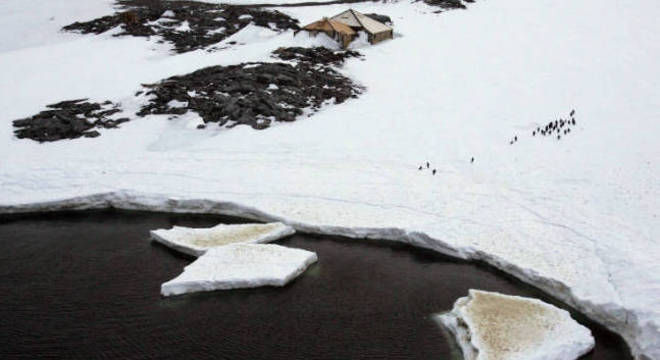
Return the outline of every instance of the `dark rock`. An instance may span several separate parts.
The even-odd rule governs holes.
[[[93,128],[115,128],[121,123],[129,121],[129,118],[111,119],[107,117],[121,111],[116,104],[106,101],[100,104],[87,102],[86,99],[64,101],[46,106],[51,110],[46,110],[29,118],[12,121],[16,129],[14,133],[19,139],[27,138],[41,142],[53,141],[83,137],[96,137],[101,134]]]
[[[465,9],[466,7],[463,2],[470,3],[474,2],[474,0],[462,0],[464,1],[458,0],[421,0],[428,5],[438,7],[443,10],[460,9]]]
[[[83,133],[83,135],[84,137],[93,138],[100,136],[100,134],[99,132],[94,130],[95,131],[91,131]]]
[[[288,122],[303,114],[303,109],[318,110],[324,102],[334,99],[334,103],[341,103],[360,94],[362,89],[347,78],[327,66],[302,61],[295,66],[284,63],[250,63],[228,66],[215,66],[202,69],[186,75],[172,77],[155,84],[145,86],[148,90],[146,95],[152,95],[152,99],[137,112],[140,117],[150,114],[181,114],[191,110],[199,114],[205,123],[216,122],[221,126],[231,127],[241,124],[250,126],[255,129],[264,129],[269,127],[273,121]],[[186,107],[171,108],[168,103],[173,100],[188,103]]]
[[[290,29],[299,30],[298,21],[278,11],[243,6],[221,5],[190,1],[142,0],[118,0],[121,11],[114,14],[86,22],[78,22],[65,26],[63,30],[99,34],[121,25],[122,31],[114,36],[136,36],[147,37],[156,35],[173,44],[176,52],[182,53],[207,47],[219,42],[241,30],[251,22],[259,26],[281,31]],[[178,31],[177,28],[186,21],[191,31]],[[166,11],[172,12],[173,16],[162,17]],[[250,15],[251,19],[238,19],[243,15]],[[226,29],[222,32],[215,31],[222,28]]]
[[[346,58],[359,57],[363,56],[359,52],[347,50],[331,50],[324,47],[315,47],[311,48],[297,47],[281,47],[274,51],[273,52],[273,57],[285,60],[293,60],[317,64],[323,64],[342,65]]]

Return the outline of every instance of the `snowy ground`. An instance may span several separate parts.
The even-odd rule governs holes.
[[[141,39],[56,33],[57,27],[111,13],[108,0],[34,1],[29,12],[21,0],[4,0],[0,6],[0,23],[4,31],[0,36],[0,203],[1,212],[64,206],[39,203],[111,192],[107,195],[78,199],[77,205],[226,212],[265,219],[282,219],[303,230],[406,241],[466,258],[482,259],[549,292],[623,335],[637,354],[660,360],[660,246],[658,242],[660,185],[658,133],[660,129],[660,33],[658,1],[581,0],[577,1],[481,0],[464,10],[435,14],[424,4],[351,4],[357,11],[389,14],[394,22],[395,40],[360,49],[367,61],[349,60],[341,71],[368,88],[361,98],[325,108],[313,116],[258,132],[248,128],[195,130],[196,116],[171,121],[159,116],[136,119],[115,130],[102,130],[101,137],[43,144],[13,138],[11,120],[36,114],[47,104],[73,98],[120,101],[128,108],[137,106],[131,96],[141,85],[208,66],[269,59],[269,53],[281,45],[299,44],[291,33],[278,34],[252,27],[234,35],[247,44],[212,53],[198,51],[173,56],[165,46]],[[560,140],[530,136],[534,128],[566,114],[576,108],[578,124],[572,133]],[[305,23],[342,11],[346,5],[281,9]],[[438,173],[416,170],[427,159]]]

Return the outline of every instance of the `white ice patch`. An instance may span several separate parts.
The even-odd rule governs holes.
[[[313,252],[270,244],[232,244],[211,249],[185,268],[183,273],[174,279],[161,285],[161,295],[166,296],[178,295],[193,292],[265,286],[283,286],[301,274],[313,263],[317,261],[317,255]]]
[[[191,31],[190,25],[188,21],[186,20],[187,21],[183,21],[178,27],[174,29],[174,31],[181,32],[186,32]]]
[[[166,10],[161,16],[161,18],[167,17],[168,18],[173,18],[175,17],[175,13],[171,10]]]
[[[594,340],[589,329],[579,324],[564,310],[536,299],[475,290],[470,290],[468,296],[457,300],[452,311],[438,316],[438,320],[450,330],[461,348],[465,360],[528,360],[559,359],[566,360],[575,359],[591,350],[594,345]]]
[[[221,27],[216,29],[208,32],[209,35],[222,34],[226,32],[226,27]]]
[[[279,88],[276,84],[272,83],[266,88],[269,90],[278,90]]]
[[[239,16],[238,19],[241,20],[249,20],[253,19],[253,16],[248,14],[246,14]]]
[[[175,99],[176,100],[170,100],[172,101],[168,102],[167,106],[171,108],[183,108],[188,106],[188,102],[186,101],[179,101]]]
[[[235,243],[263,243],[273,241],[293,234],[296,231],[291,227],[279,222],[264,224],[234,224],[230,225],[222,224],[209,228],[196,228],[180,227],[176,226],[169,230],[163,229],[154,230],[150,232],[152,239],[166,246],[186,254],[194,256],[199,256],[203,254],[211,248]]]

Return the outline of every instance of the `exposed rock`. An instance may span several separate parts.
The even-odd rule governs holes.
[[[575,359],[589,352],[594,347],[594,340],[589,329],[574,321],[568,312],[564,310],[536,299],[476,290],[470,290],[468,296],[457,300],[452,311],[438,316],[439,321],[455,336],[466,360],[534,360],[557,359],[568,360]]]
[[[475,0],[421,0],[425,3],[431,6],[439,7],[443,10],[458,9],[465,9],[466,7],[465,3],[473,3]]]
[[[283,63],[246,63],[238,65],[208,67],[183,76],[175,76],[154,84],[144,86],[149,89],[145,94],[150,97],[148,103],[141,108],[137,115],[144,116],[150,114],[167,114],[180,115],[190,110],[197,112],[207,124],[213,122],[231,127],[241,124],[248,125],[256,129],[265,129],[274,121],[294,121],[305,109],[318,110],[323,103],[332,99],[338,104],[348,99],[357,97],[361,92],[361,88],[345,77],[329,67],[301,62],[296,66]],[[187,106],[171,106],[171,101]]]
[[[13,125],[17,128],[14,132],[18,138],[27,138],[41,142],[71,139],[82,137],[96,137],[101,134],[93,128],[115,128],[121,123],[128,121],[128,118],[111,119],[110,116],[121,111],[118,106],[108,101],[100,104],[87,102],[86,99],[64,101],[46,106],[52,110],[46,110],[26,119],[14,120]]]
[[[295,233],[295,230],[291,227],[282,223],[277,222],[265,224],[222,224],[209,228],[196,228],[180,227],[176,226],[171,229],[160,229],[149,232],[152,239],[164,245],[188,255],[195,256],[200,256],[210,249],[218,246],[222,246],[234,243],[263,243],[277,240]]]
[[[191,1],[137,0],[118,0],[121,11],[112,15],[85,22],[78,22],[65,26],[63,30],[99,34],[121,25],[121,32],[114,36],[142,36],[146,37],[158,35],[164,40],[173,44],[176,52],[181,53],[203,48],[221,41],[239,31],[250,23],[275,30],[298,29],[298,21],[278,11],[269,10],[250,7],[226,5],[220,5]]]
[[[282,47],[272,52],[274,57],[284,60],[293,60],[318,64],[333,65],[340,66],[347,58],[363,56],[359,52],[347,50],[333,50],[323,47],[304,48],[304,47]]]

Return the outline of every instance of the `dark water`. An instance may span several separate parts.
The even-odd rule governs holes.
[[[0,219],[0,358],[117,358],[320,359],[451,359],[451,350],[447,340],[429,315],[451,308],[456,298],[466,295],[470,287],[526,296],[540,296],[536,290],[485,267],[446,259],[435,254],[401,245],[388,246],[372,242],[320,236],[296,235],[278,243],[317,252],[320,260],[297,280],[284,288],[267,288],[194,294],[168,298],[159,297],[159,284],[178,275],[190,260],[149,241],[147,230],[175,225],[206,226],[239,220],[220,217],[123,212],[93,212],[89,213],[63,213]],[[586,359],[630,359],[627,348],[620,338],[587,322],[598,342],[596,348]]]

